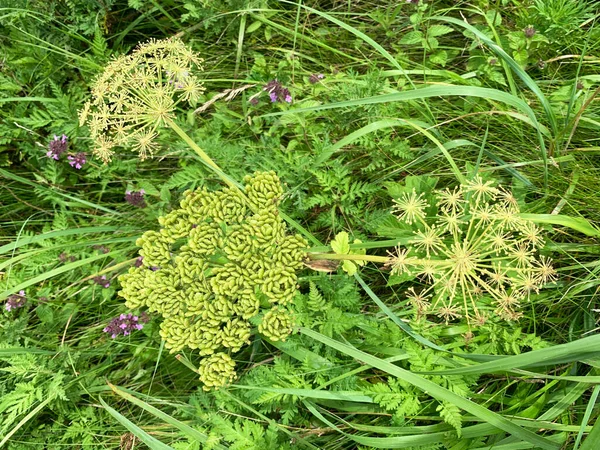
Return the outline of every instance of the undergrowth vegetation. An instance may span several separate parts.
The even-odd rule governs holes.
[[[296,449],[600,449],[599,299],[600,129],[600,10],[593,0],[404,1],[164,0],[45,1],[0,0],[0,449]]]

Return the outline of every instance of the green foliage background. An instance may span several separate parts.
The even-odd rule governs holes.
[[[437,1],[424,2],[224,0],[149,0],[57,1],[0,0],[0,300],[25,289],[26,308],[0,312],[0,445],[10,449],[73,448],[277,449],[296,448],[352,449],[391,448],[430,449],[596,448],[600,438],[598,415],[598,232],[594,225],[600,211],[598,143],[600,124],[599,8],[594,1],[557,0]],[[110,58],[127,52],[148,39],[178,35],[205,58],[205,102],[227,89],[250,85],[229,101],[220,99],[202,113],[182,112],[179,125],[230,175],[240,182],[248,172],[274,170],[287,185],[282,210],[321,243],[311,250],[329,251],[325,245],[341,230],[364,242],[402,240],[406,231],[390,214],[393,200],[405,189],[437,179],[438,187],[456,185],[456,174],[436,141],[447,151],[464,177],[479,173],[511,187],[527,214],[548,214],[546,253],[553,257],[560,281],[530,298],[518,324],[492,319],[474,330],[460,319],[447,325],[433,317],[418,317],[406,296],[406,289],[420,283],[392,279],[386,268],[367,263],[353,279],[340,270],[329,273],[301,271],[294,307],[299,330],[285,342],[270,342],[259,335],[236,358],[240,376],[231,387],[206,394],[192,369],[198,365],[197,355],[185,350],[177,358],[163,349],[157,318],[130,337],[113,340],[101,331],[112,318],[127,311],[117,295],[119,274],[126,272],[137,256],[136,238],[156,227],[158,217],[176,209],[186,189],[220,187],[219,181],[175,135],[163,132],[159,157],[142,162],[124,151],[108,166],[90,158],[80,171],[45,156],[52,135],[68,135],[71,153],[92,151],[87,129],[78,125],[77,112],[89,95],[88,88]],[[293,104],[271,103],[261,86],[276,78],[292,92]],[[144,189],[147,208],[136,208],[124,202],[125,191]],[[386,256],[383,245],[372,244],[367,253]],[[92,279],[104,274],[112,283],[105,289]],[[591,221],[591,228],[576,227],[582,217]]]

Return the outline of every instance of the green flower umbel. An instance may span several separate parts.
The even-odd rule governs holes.
[[[278,177],[272,172],[246,177],[245,195],[238,191],[228,188],[213,192],[203,189],[185,193],[179,208],[159,219],[160,231],[148,231],[137,241],[144,263],[119,277],[123,289],[118,293],[126,299],[126,305],[132,308],[146,307],[164,318],[160,328],[160,335],[171,352],[180,351],[187,347],[206,357],[201,364],[203,381],[207,387],[223,385],[218,381],[233,377],[233,366],[225,371],[211,367],[212,355],[220,354],[220,365],[226,355],[240,351],[243,346],[249,343],[253,330],[249,319],[266,312],[258,331],[273,340],[283,340],[292,330],[293,323],[290,315],[280,305],[291,303],[297,288],[297,271],[302,267],[307,243],[300,235],[288,235],[286,227],[277,210],[283,191]]]
[[[164,40],[152,40],[138,46],[131,54],[120,56],[109,63],[102,74],[96,79],[92,87],[92,100],[86,103],[80,113],[80,125],[88,124],[94,144],[94,154],[105,162],[109,162],[117,147],[132,148],[137,151],[141,159],[153,154],[157,146],[156,141],[158,129],[167,125],[174,119],[176,108],[182,103],[195,104],[204,90],[202,84],[194,73],[202,70],[201,65],[203,60],[179,39],[173,38]]]
[[[411,226],[414,235],[408,246],[398,247],[389,264],[393,274],[407,277],[418,276],[427,287],[418,293],[413,291],[409,297],[420,314],[434,313],[447,321],[464,316],[468,319],[474,318],[476,323],[483,323],[490,312],[506,320],[516,320],[521,316],[519,305],[533,293],[537,293],[544,285],[555,280],[556,274],[549,258],[536,254],[544,246],[543,231],[533,223],[521,218],[518,203],[511,192],[477,176],[465,184],[456,188],[437,191],[429,201],[412,191],[404,194],[395,203],[394,212],[398,219]],[[430,211],[436,211],[436,215],[426,216]]]

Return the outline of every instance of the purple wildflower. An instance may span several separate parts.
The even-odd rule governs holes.
[[[147,205],[144,199],[145,190],[141,189],[140,191],[134,192],[130,191],[126,191],[125,198],[126,202],[133,206],[141,208],[145,208]]]
[[[309,81],[311,84],[315,84],[319,82],[320,80],[324,79],[324,74],[320,73],[318,74],[317,73],[310,75],[309,80]]]
[[[65,263],[65,262],[69,261],[73,262],[76,261],[76,257],[74,256],[70,256],[65,252],[61,252],[63,253],[59,254],[58,259],[61,263]]]
[[[111,320],[107,326],[102,330],[105,332],[110,334],[113,339],[119,335],[128,336],[132,331],[143,329],[143,324],[149,322],[150,318],[147,313],[143,312],[140,316],[136,316],[130,313],[126,314],[121,314],[117,317]]]
[[[24,290],[20,290],[18,294],[13,294],[9,296],[6,300],[5,309],[9,311],[23,307],[26,301],[26,296]]]
[[[267,83],[263,88],[263,90],[268,92],[271,102],[274,103],[278,101],[283,102],[292,103],[292,97],[290,91],[286,88],[276,79]]]
[[[55,160],[59,160],[61,154],[67,150],[68,146],[68,140],[67,136],[63,134],[60,138],[54,134],[54,139],[49,142],[48,149],[46,156]]]
[[[143,264],[143,256],[140,256],[135,260],[134,267],[141,267]]]
[[[105,254],[110,252],[110,248],[106,246],[102,245],[98,244],[100,245],[93,245],[92,247],[93,249],[102,253]]]
[[[523,31],[526,38],[531,38],[535,35],[536,31],[534,27],[530,25],[523,30]]]
[[[93,281],[104,288],[106,288],[110,287],[110,283],[107,279],[105,275],[101,275],[103,276],[97,276],[93,278]]]
[[[86,155],[84,152],[80,152],[73,156],[68,156],[69,163],[71,167],[75,167],[77,170],[81,169],[86,162]]]

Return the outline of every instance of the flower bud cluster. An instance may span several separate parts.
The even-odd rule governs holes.
[[[164,317],[159,333],[172,353],[187,347],[206,357],[201,364],[201,379],[206,387],[218,387],[230,382],[234,373],[230,354],[237,352],[250,341],[252,330],[250,319],[263,315],[258,331],[274,340],[284,340],[292,330],[292,317],[285,307],[294,297],[297,287],[296,271],[302,267],[307,243],[300,235],[289,235],[277,209],[283,191],[279,178],[272,172],[254,174],[245,178],[245,196],[235,190],[228,188],[213,192],[203,189],[185,193],[179,208],[160,218],[161,231],[148,231],[136,242],[140,248],[141,262],[118,278],[123,289],[118,293],[126,299],[126,306],[133,309],[143,307]]]
[[[414,190],[403,194],[395,200],[394,213],[399,220],[411,227],[413,236],[408,246],[398,248],[389,263],[393,274],[405,277],[419,277],[427,287],[418,292],[411,288],[409,298],[421,314],[435,313],[446,321],[464,316],[468,319],[475,318],[475,323],[482,324],[491,313],[508,321],[520,318],[520,303],[557,278],[549,258],[537,254],[544,245],[544,231],[533,223],[521,217],[519,203],[510,191],[477,177],[453,189],[444,189],[427,196]]]

